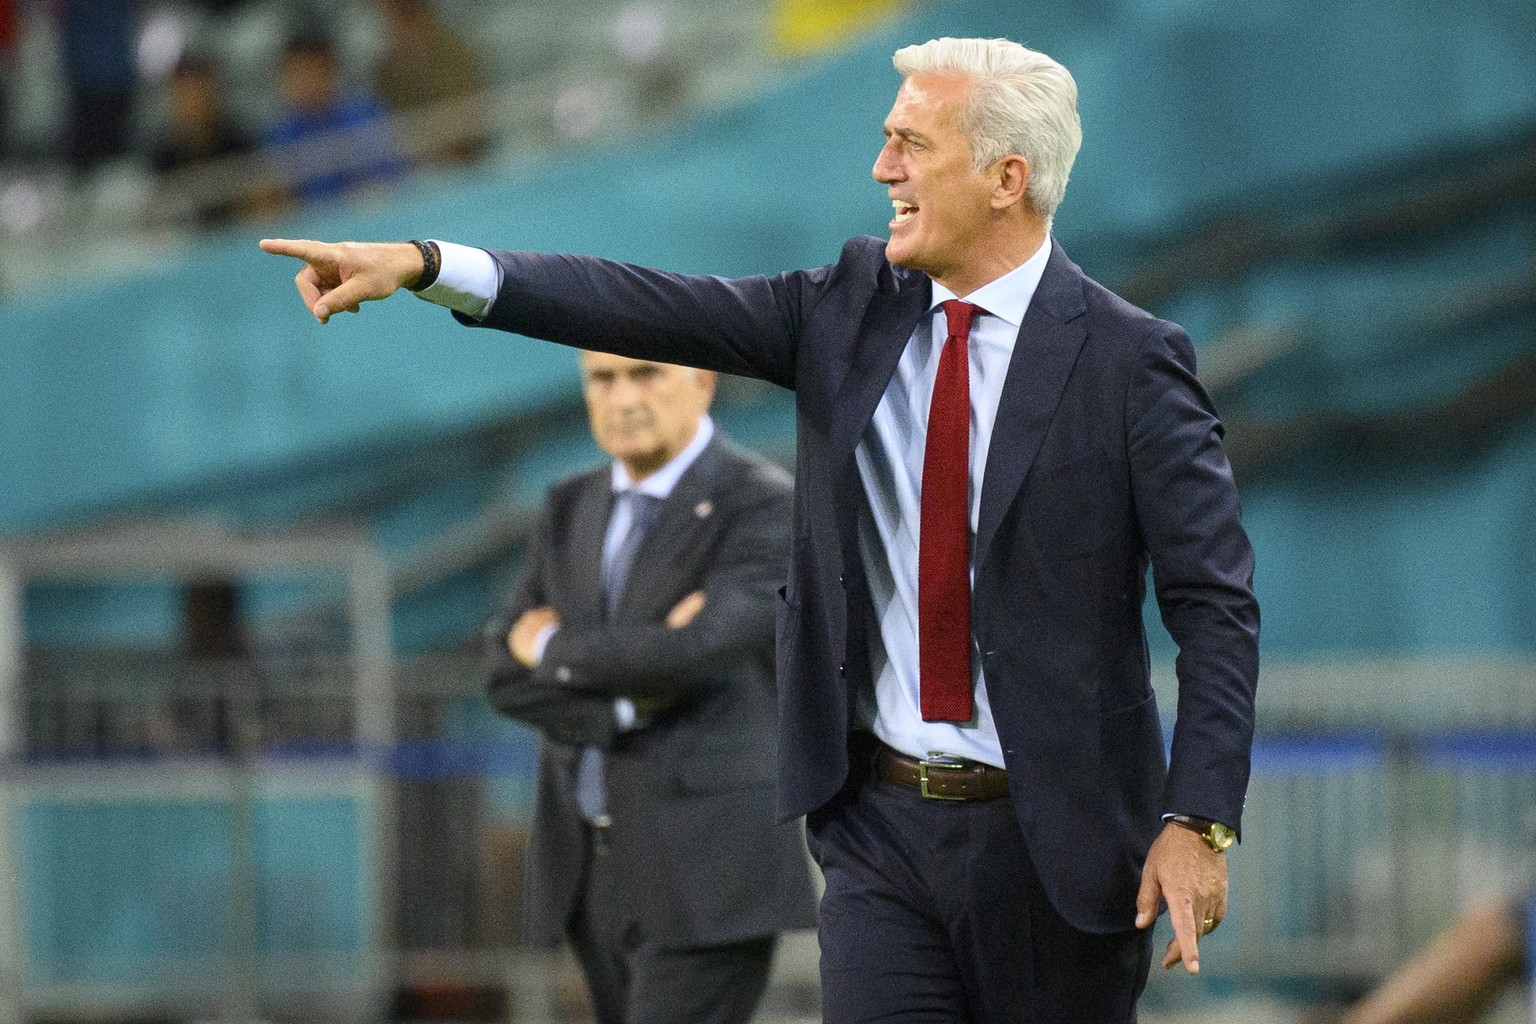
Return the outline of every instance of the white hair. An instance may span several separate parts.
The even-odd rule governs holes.
[[[1026,196],[1032,207],[1049,222],[1064,195],[1069,174],[1082,140],[1075,81],[1065,67],[1048,56],[1006,39],[958,39],[946,37],[898,49],[892,62],[904,78],[926,74],[958,73],[971,76],[973,83],[960,126],[970,144],[978,172],[1007,155],[1016,154],[1028,161],[1030,170]]]

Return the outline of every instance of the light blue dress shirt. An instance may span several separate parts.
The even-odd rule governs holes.
[[[915,329],[855,453],[868,507],[860,516],[859,546],[878,630],[871,634],[870,662],[875,692],[860,694],[856,720],[893,748],[917,758],[935,752],[972,759],[1001,767],[1004,763],[978,658],[973,648],[974,717],[970,723],[923,722],[919,700],[918,613],[917,585],[921,486],[928,410],[948,325],[940,304],[958,296],[934,281],[931,312]],[[969,340],[970,449],[969,516],[973,544],[979,517],[982,481],[1001,394],[1017,335],[1051,253],[1049,237],[1024,264],[963,298],[986,311],[974,317]]]

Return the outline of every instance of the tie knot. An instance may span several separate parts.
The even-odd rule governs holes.
[[[956,299],[943,302],[942,306],[946,315],[948,336],[965,339],[969,337],[970,329],[974,315],[985,311],[971,303]]]
[[[621,493],[620,497],[628,503],[631,513],[632,529],[637,527],[642,529],[650,524],[659,510],[663,499],[637,490],[627,490]]]

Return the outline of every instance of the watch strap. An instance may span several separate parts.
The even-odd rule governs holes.
[[[411,240],[410,244],[418,248],[423,260],[423,270],[417,279],[406,286],[408,291],[419,292],[435,283],[441,270],[441,251],[434,241]]]
[[[1166,820],[1198,834],[1212,850],[1218,853],[1225,853],[1235,840],[1236,834],[1230,827],[1210,819],[1187,815],[1171,815]]]

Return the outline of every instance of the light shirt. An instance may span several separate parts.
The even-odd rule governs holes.
[[[415,294],[422,299],[478,319],[483,319],[493,303],[500,288],[502,270],[490,253],[482,249],[439,240],[431,240],[438,246],[440,255],[440,272],[433,284]]]
[[[1005,766],[973,638],[972,666],[975,714],[970,723],[924,722],[920,712],[917,585],[921,488],[928,411],[948,323],[940,304],[958,296],[934,281],[931,310],[913,332],[855,453],[868,508],[860,513],[858,540],[877,629],[869,638],[874,694],[860,694],[855,720],[890,746],[915,758],[937,752]],[[969,338],[970,453],[969,520],[973,546],[992,431],[1015,341],[1050,255],[1049,236],[1024,264],[963,298],[986,311],[974,317]]]

